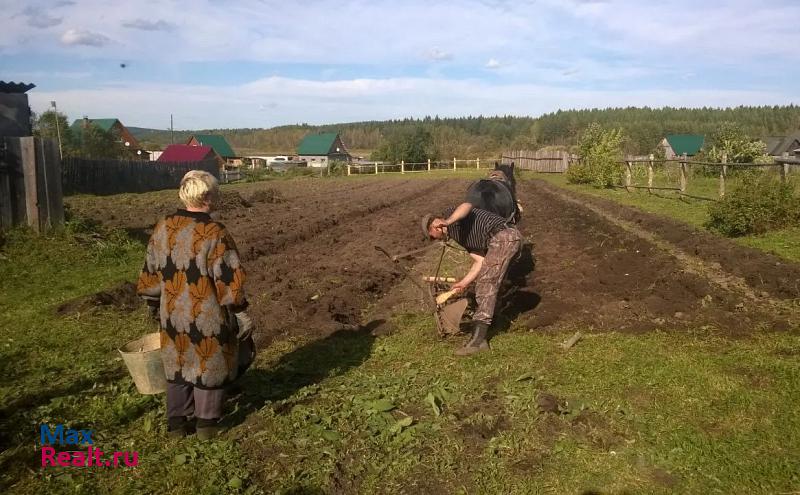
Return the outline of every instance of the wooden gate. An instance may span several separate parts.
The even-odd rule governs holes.
[[[15,225],[26,224],[39,233],[64,224],[64,215],[61,176],[61,165],[57,143],[51,140],[43,140],[32,137],[2,137],[0,141],[0,229],[7,229]]]

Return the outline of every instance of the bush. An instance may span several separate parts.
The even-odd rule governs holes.
[[[328,176],[345,176],[347,173],[347,168],[348,164],[344,161],[333,160],[329,163],[328,170]]]
[[[733,190],[720,201],[709,206],[709,220],[706,226],[711,229],[730,237],[761,233],[790,226],[800,221],[800,196],[793,185],[789,183],[783,183],[771,174],[759,171],[751,171],[740,175],[740,180]]]
[[[570,165],[566,172],[567,182],[574,184],[589,184],[593,182],[593,177],[587,165],[583,162],[578,162]]]
[[[593,123],[584,131],[579,143],[581,162],[567,169],[567,180],[571,183],[591,183],[599,187],[612,187],[621,182],[623,167],[619,162],[622,158],[622,144],[624,137],[621,129],[604,130],[599,124]]]
[[[261,168],[251,169],[247,168],[240,171],[245,182],[256,182],[270,179],[275,175],[266,168]]]

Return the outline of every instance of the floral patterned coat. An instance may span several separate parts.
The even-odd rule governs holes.
[[[159,305],[162,360],[168,381],[193,385],[205,389],[220,388],[236,378],[238,345],[233,313],[244,310],[247,305],[244,290],[245,275],[234,241],[221,223],[213,221],[207,213],[178,210],[157,223],[147,246],[146,259],[137,284],[137,291],[150,305]]]

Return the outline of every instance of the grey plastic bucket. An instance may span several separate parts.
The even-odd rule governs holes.
[[[161,358],[160,339],[160,333],[151,333],[125,344],[119,350],[139,393],[149,395],[161,393],[166,390],[166,378]]]

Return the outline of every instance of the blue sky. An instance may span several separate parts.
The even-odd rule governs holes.
[[[42,112],[53,99],[69,117],[118,117],[127,125],[166,128],[172,112],[177,128],[267,127],[304,122],[313,124],[408,117],[512,114],[534,116],[559,109],[619,106],[726,106],[800,103],[800,2],[792,0],[664,1],[601,0],[349,1],[310,0],[297,2],[264,0],[128,1],[87,0],[25,1],[0,0],[0,79],[36,83],[29,96],[33,110]]]

